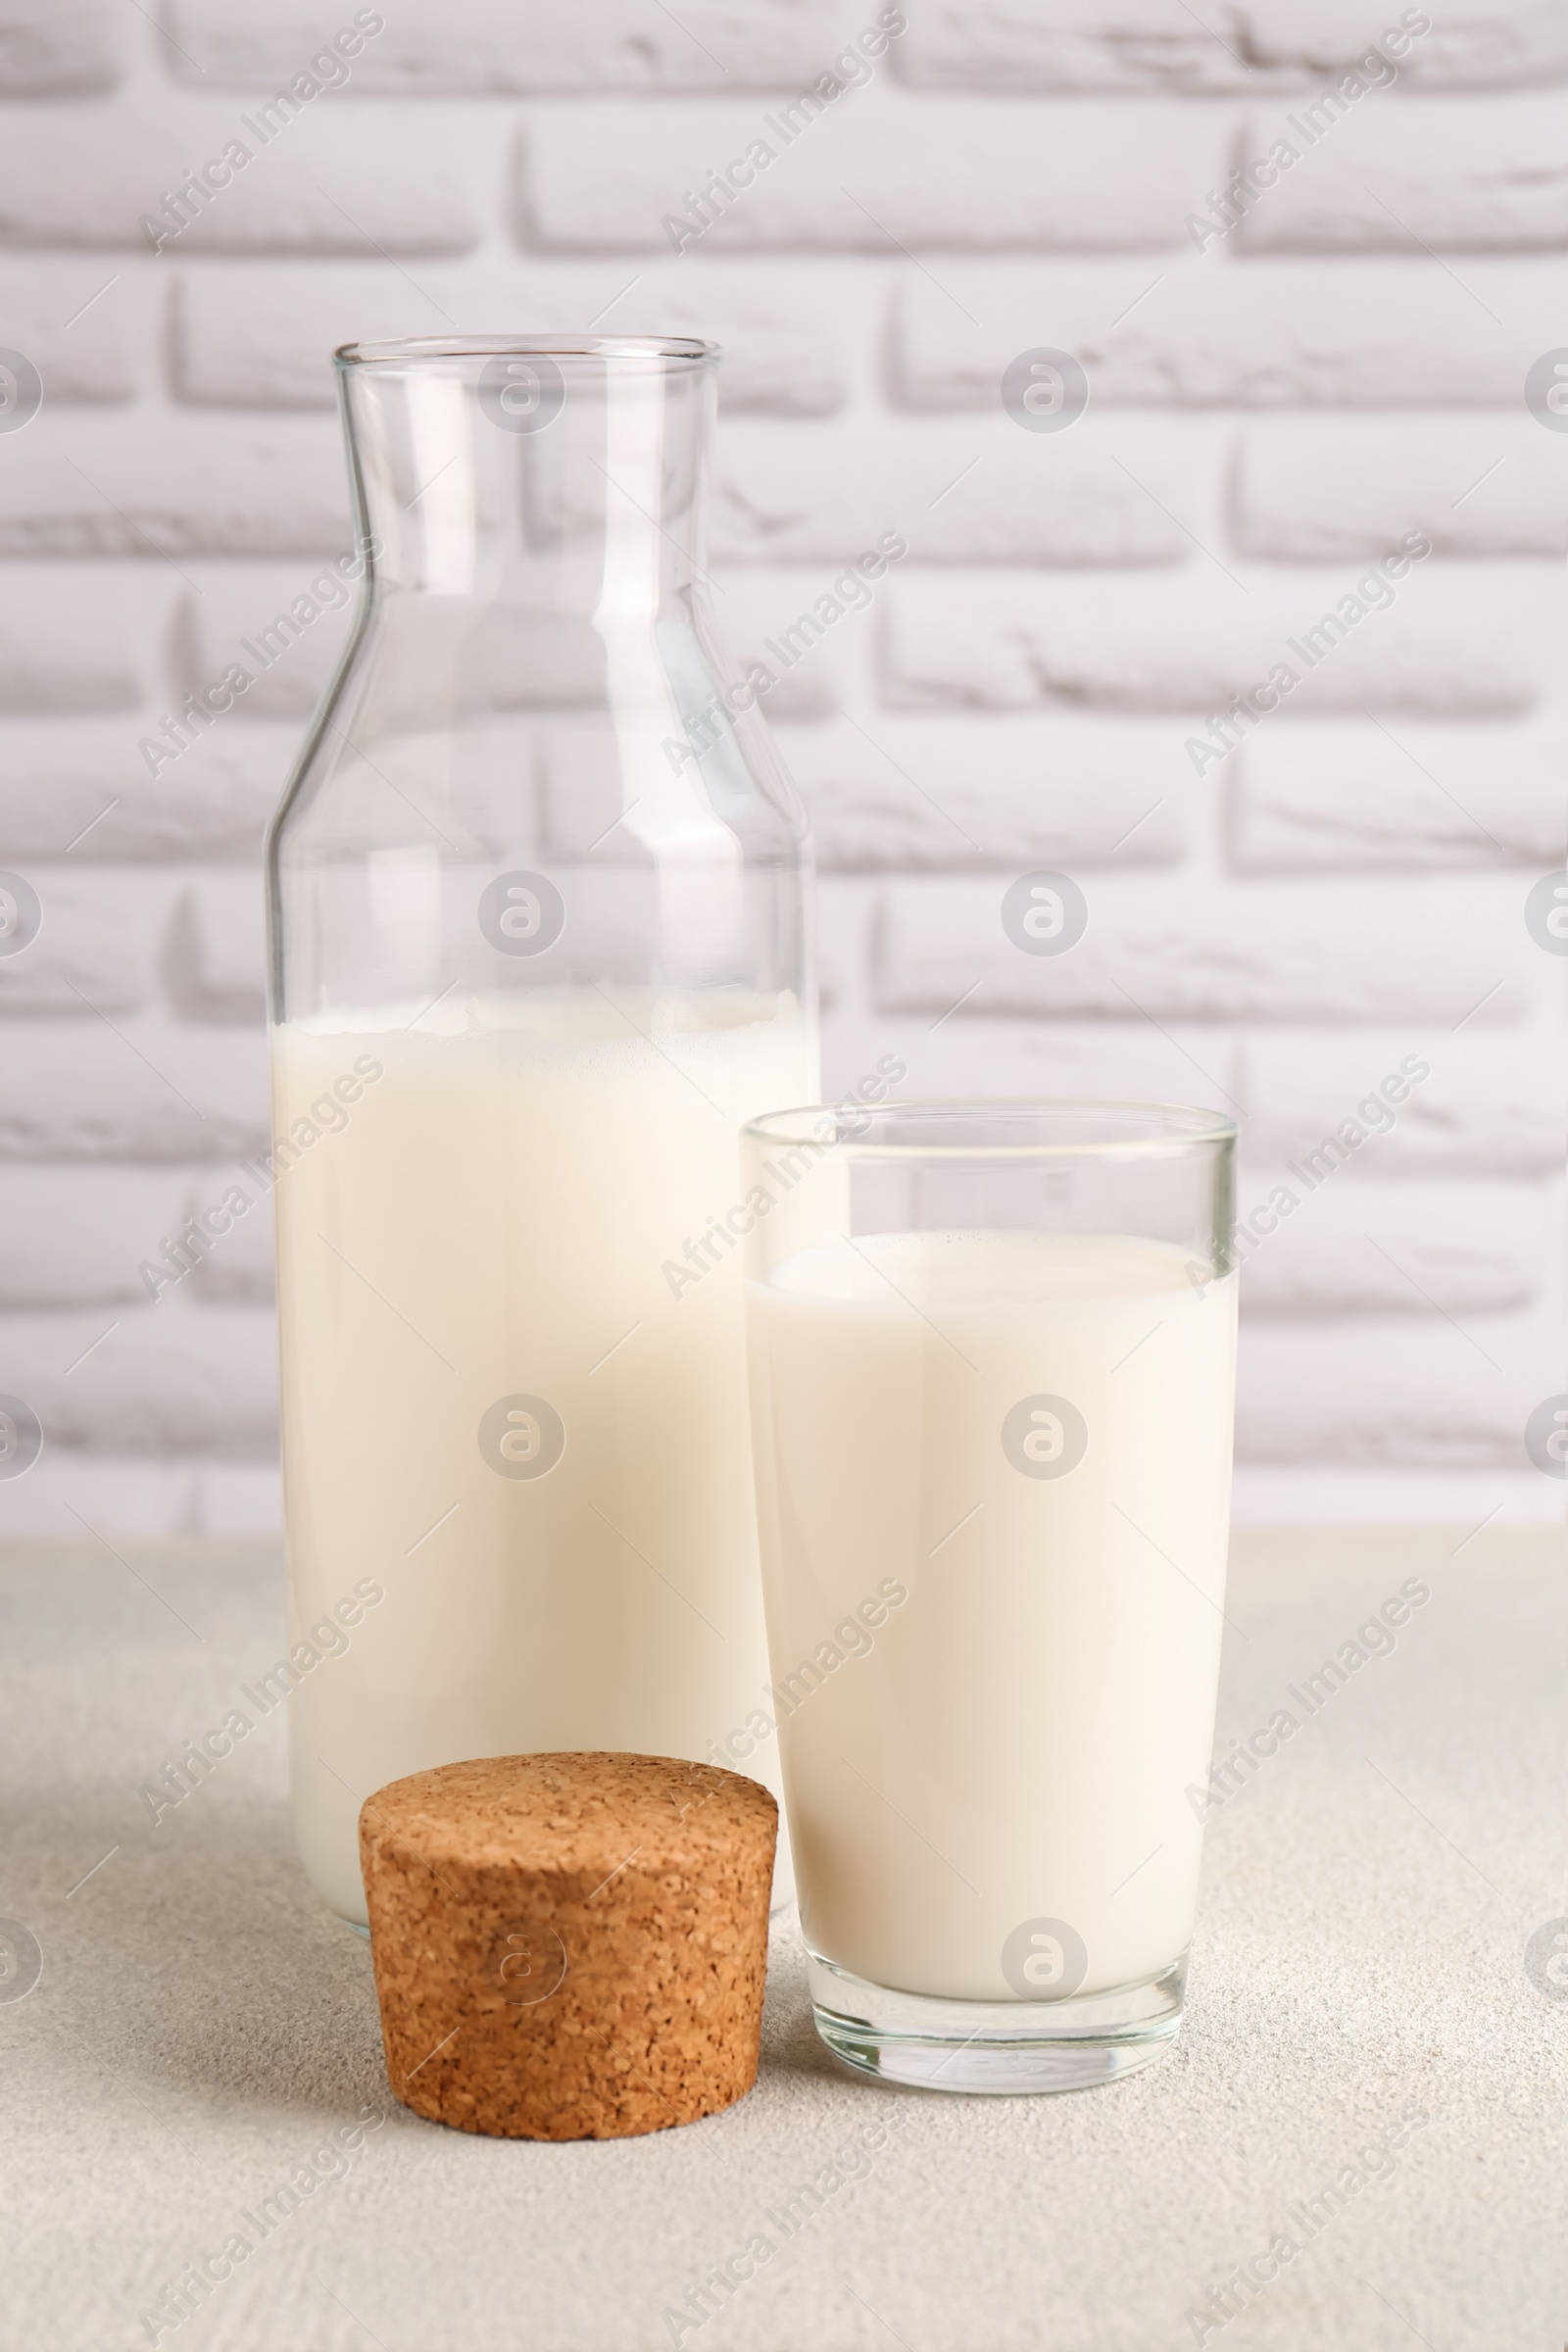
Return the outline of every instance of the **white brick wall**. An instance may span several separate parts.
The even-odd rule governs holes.
[[[1388,0],[908,1],[908,30],[786,145],[779,116],[878,13],[870,0],[597,0],[542,12],[496,0],[409,0],[192,225],[155,254],[137,221],[354,18],[347,0],[0,0],[0,344],[38,368],[43,409],[0,443],[0,862],[37,889],[44,927],[0,973],[0,1390],[27,1397],[49,1432],[41,1465],[0,1489],[0,1529],[249,1530],[275,1516],[268,1208],[261,1200],[197,1273],[151,1304],[136,1265],[231,1182],[266,1134],[258,845],[303,723],[342,642],[343,616],[325,616],[208,738],[151,783],[136,738],[296,593],[347,533],[327,352],[349,336],[603,324],[713,334],[727,346],[712,528],[726,634],[749,651],[886,528],[906,535],[908,559],[780,688],[772,706],[819,834],[828,1086],[897,1050],[916,1091],[1087,1091],[1231,1102],[1243,1119],[1250,1302],[1240,1419],[1244,1501],[1272,1511],[1549,1512],[1563,1492],[1524,1462],[1524,1416],[1564,1383],[1562,963],[1526,933],[1525,895],[1568,855],[1562,682],[1568,443],[1526,410],[1525,371],[1567,339],[1567,5],[1475,0],[1412,37],[1393,83],[1346,95],[1341,79],[1404,14]],[[1409,533],[1434,547],[1231,756],[1196,770],[1188,742]],[[1069,956],[1025,958],[1001,930],[1003,891],[1037,867],[1077,876],[1092,919]],[[1090,380],[1089,411],[1065,432],[1022,431],[1001,404],[1007,363],[1042,345],[1075,354]],[[758,135],[780,152],[717,224],[674,253],[662,218]],[[1302,1161],[1407,1056],[1431,1074],[1331,1180],[1303,1182]],[[1302,152],[1224,234],[1211,213],[1231,173],[1287,137]]]

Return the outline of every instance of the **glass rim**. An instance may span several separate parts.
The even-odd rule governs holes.
[[[1019,1098],[921,1098],[862,1103],[852,1101],[770,1111],[743,1125],[742,1136],[758,1145],[776,1147],[809,1145],[828,1150],[843,1148],[889,1158],[1058,1158],[1166,1156],[1206,1146],[1234,1145],[1239,1133],[1238,1122],[1220,1113],[1180,1104],[1084,1097]],[[1013,1139],[956,1134],[948,1142],[940,1133],[879,1137],[875,1131],[901,1121],[937,1126],[950,1120],[956,1130],[1014,1122],[1039,1129],[1050,1120],[1103,1120],[1110,1133],[1055,1139],[1038,1132]]]
[[[335,348],[332,363],[342,370],[399,367],[437,361],[465,362],[515,356],[546,357],[559,360],[587,359],[665,362],[696,367],[716,363],[721,356],[718,344],[694,337],[652,335],[596,335],[566,331],[543,334],[490,333],[442,337],[354,341]]]

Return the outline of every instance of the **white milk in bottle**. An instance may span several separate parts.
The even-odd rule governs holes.
[[[741,1199],[736,1128],[767,1105],[810,1098],[816,1087],[814,1036],[791,999],[684,1012],[677,1003],[456,1002],[413,1026],[284,1023],[273,1036],[276,1205],[291,1599],[291,1760],[296,1835],[313,1881],[341,1915],[364,1922],[356,1822],[361,1799],[387,1781],[447,1760],[501,1752],[600,1747],[702,1758],[760,1703],[767,1674],[758,1573],[740,1276],[726,1220]],[[775,1779],[772,1743],[745,1769]]]

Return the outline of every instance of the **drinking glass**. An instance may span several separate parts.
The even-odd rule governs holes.
[[[1206,1111],[1131,1102],[914,1102],[771,1113],[744,1129],[750,1382],[771,1682],[816,2028],[829,2046],[860,2071],[943,2089],[1010,2092],[1076,2087],[1127,2073],[1156,2057],[1179,2030],[1197,1893],[1224,1608],[1234,1398],[1233,1123]]]

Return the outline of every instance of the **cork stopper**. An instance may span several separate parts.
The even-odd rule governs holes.
[[[633,1754],[567,1752],[469,1760],[404,1778],[371,1794],[360,1813],[361,1855],[387,2069],[393,2094],[420,2116],[477,2133],[555,2140],[626,2136],[692,2121],[729,2106],[750,2088],[757,2073],[777,1805],[758,1783],[717,1767]]]

